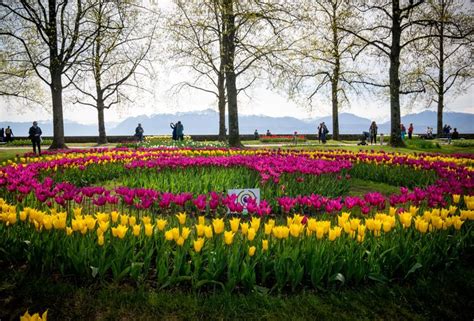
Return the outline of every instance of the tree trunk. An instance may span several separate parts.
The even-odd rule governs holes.
[[[64,132],[63,112],[62,97],[62,89],[61,72],[55,71],[51,71],[51,90],[52,98],[53,120],[53,140],[50,149],[66,149],[67,147],[65,143]]]
[[[51,79],[50,87],[52,96],[53,122],[53,140],[50,149],[64,149],[68,147],[65,145],[63,116],[62,93],[62,75],[63,67],[60,61],[58,53],[57,24],[56,18],[57,14],[56,9],[56,0],[49,0],[48,5],[49,21],[48,28],[50,48],[49,49],[49,55],[50,64],[49,68]]]
[[[226,108],[225,85],[225,80],[224,65],[221,61],[221,64],[218,77],[218,98],[219,120],[219,140],[221,141],[225,141],[226,139],[226,125],[225,116]]]
[[[332,7],[332,21],[333,43],[333,52],[334,64],[333,73],[331,81],[332,101],[332,112],[333,134],[333,140],[339,140],[339,130],[338,107],[338,85],[340,74],[340,69],[339,44],[337,24],[337,2],[333,2]]]
[[[334,77],[331,82],[332,90],[332,112],[333,134],[333,140],[339,140],[339,129],[338,108],[338,79],[336,75],[336,69],[335,67],[334,74],[333,78]],[[338,75],[338,70],[337,73]]]
[[[390,56],[389,83],[390,81],[390,99],[391,121],[391,125],[390,142],[391,146],[396,147],[404,146],[405,145],[401,137],[401,133],[400,126],[401,122],[400,107],[400,81],[399,77],[400,55],[401,47],[400,43],[401,33],[401,24],[399,0],[392,0],[392,40]]]
[[[106,144],[108,143],[106,133],[105,127],[104,112],[104,104],[102,95],[101,93],[98,97],[97,101],[98,121],[98,132],[99,130],[98,144]]]
[[[237,90],[236,83],[236,76],[234,67],[235,49],[235,16],[233,6],[233,0],[223,0],[224,19],[223,24],[224,24],[223,45],[223,60],[225,68],[225,78],[227,94],[229,129],[229,145],[232,147],[241,147],[239,132],[238,115]]]
[[[440,22],[439,47],[439,65],[438,86],[437,119],[437,137],[441,137],[443,133],[443,120],[444,98],[444,66],[444,28],[443,17]],[[444,17],[444,11],[441,16]],[[442,9],[444,10],[444,6]]]

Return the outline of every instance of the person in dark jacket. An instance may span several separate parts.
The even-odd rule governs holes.
[[[30,127],[29,132],[29,138],[31,139],[33,147],[33,151],[36,155],[36,146],[38,149],[38,155],[41,156],[41,137],[42,133],[41,129],[38,125],[36,121],[34,121],[32,127]]]
[[[329,132],[329,131],[324,121],[321,125],[321,140],[323,144],[325,144],[327,140],[327,135]]]
[[[454,128],[454,129],[451,135],[451,139],[459,139],[459,131],[458,133],[457,128]]]
[[[182,121],[178,121],[176,125],[176,136],[178,140],[182,141],[184,138],[184,127],[181,122]]]
[[[412,123],[410,123],[408,130],[408,139],[410,139],[411,141],[413,133],[414,129],[414,127]]]
[[[12,139],[13,134],[12,130],[9,125],[5,130],[5,137],[6,135],[5,142],[7,143],[13,141],[13,137]]]
[[[370,143],[372,144],[376,144],[377,142],[376,143],[377,132],[378,128],[375,121],[373,121],[369,129]]]
[[[176,124],[172,123],[170,123],[170,127],[172,128],[172,140],[177,140],[177,128]]]
[[[144,134],[144,130],[140,123],[139,123],[135,131],[135,136],[138,141],[141,142],[143,141]]]
[[[3,142],[4,140],[4,128],[0,128],[0,142]]]

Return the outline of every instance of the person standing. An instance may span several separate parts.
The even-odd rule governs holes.
[[[176,125],[176,133],[177,139],[181,141],[184,140],[184,127],[181,122],[182,121],[178,121]]]
[[[0,128],[0,142],[3,142],[4,140],[4,128]]]
[[[375,121],[373,121],[370,126],[369,130],[370,136],[370,143],[372,144],[376,144],[377,130],[378,128]]]
[[[139,142],[142,142],[143,140],[143,136],[144,130],[141,125],[141,123],[139,123],[135,131],[135,136]]]
[[[414,127],[412,123],[410,123],[408,131],[408,139],[412,140],[410,139],[412,139],[412,135],[413,133]]]
[[[326,136],[329,132],[329,131],[326,126],[324,121],[322,124],[321,122],[321,140],[323,144],[325,144],[327,140]]]
[[[321,143],[322,129],[322,123],[320,123],[317,129],[318,129],[318,142]]]
[[[5,139],[6,143],[13,141],[12,137],[13,135],[12,129],[11,129],[9,125],[5,130],[5,134],[6,138]]]
[[[400,124],[401,137],[402,141],[405,140],[406,133],[406,129],[404,125],[402,124]]]
[[[173,141],[177,140],[176,128],[176,124],[172,123],[170,123],[170,127],[172,130],[172,139]]]
[[[259,134],[257,129],[255,129],[254,136],[254,140],[259,140]]]
[[[36,146],[38,150],[38,155],[41,156],[41,139],[42,131],[37,122],[35,120],[32,127],[30,127],[29,132],[29,138],[31,139],[33,148],[33,153],[36,154]]]

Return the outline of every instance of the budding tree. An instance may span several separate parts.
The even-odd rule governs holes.
[[[52,149],[66,148],[64,137],[63,110],[63,89],[68,87],[74,79],[73,75],[63,84],[63,75],[69,72],[71,68],[77,61],[83,52],[88,49],[97,30],[91,27],[86,17],[95,4],[93,0],[85,1],[78,0],[74,1],[40,0],[35,2],[24,0],[18,1],[0,1],[0,15],[1,21],[0,38],[2,42],[8,39],[16,42],[21,49],[22,60],[28,61],[29,65],[38,77],[49,86],[51,92],[53,120],[53,141],[51,145]]]

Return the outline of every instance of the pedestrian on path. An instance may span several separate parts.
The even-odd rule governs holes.
[[[378,128],[375,121],[373,121],[369,129],[370,137],[370,143],[372,144],[376,144],[377,130]]]
[[[6,143],[8,143],[12,141],[13,141],[12,135],[13,137],[13,132],[11,128],[10,127],[9,125],[5,130],[5,134],[6,138],[5,139]]]
[[[41,129],[36,121],[34,121],[32,127],[30,127],[29,132],[29,138],[31,139],[33,147],[33,151],[36,155],[36,146],[38,149],[38,155],[41,156],[41,137],[42,133]]]

